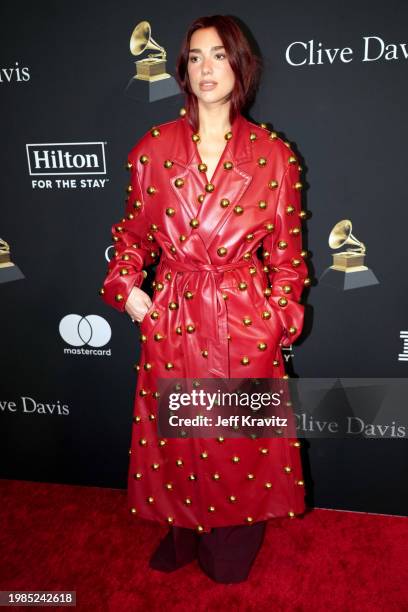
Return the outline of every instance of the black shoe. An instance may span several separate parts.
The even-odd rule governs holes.
[[[158,571],[167,572],[172,572],[192,562],[197,558],[198,548],[198,536],[192,529],[174,527],[170,529],[166,536],[161,541],[158,547],[149,560],[149,567]]]

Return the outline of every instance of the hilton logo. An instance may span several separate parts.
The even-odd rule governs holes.
[[[71,177],[63,179],[32,179],[32,188],[51,189],[55,187],[59,189],[104,187],[108,179],[104,178],[91,178],[78,180],[74,177],[88,175],[106,175],[105,142],[82,142],[77,143],[49,143],[27,144],[26,148],[28,167],[30,176]]]

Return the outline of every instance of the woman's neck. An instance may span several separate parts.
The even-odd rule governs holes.
[[[230,102],[219,105],[204,106],[199,103],[199,132],[201,137],[216,137],[224,134],[230,130],[231,126],[229,118],[230,106]]]

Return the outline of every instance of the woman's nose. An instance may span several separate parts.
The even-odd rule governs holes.
[[[212,70],[212,62],[210,58],[206,58],[208,59],[203,59],[202,66],[202,72],[205,74],[207,74],[211,72]]]

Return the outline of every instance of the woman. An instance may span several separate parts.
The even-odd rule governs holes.
[[[296,517],[304,511],[304,486],[297,439],[268,438],[260,439],[216,437],[211,439],[161,438],[157,432],[157,379],[176,377],[195,378],[286,377],[280,346],[289,346],[301,334],[304,306],[299,302],[303,288],[309,281],[302,248],[299,167],[295,153],[276,134],[247,120],[242,114],[257,86],[259,62],[233,17],[213,16],[197,19],[188,30],[177,64],[177,78],[186,95],[186,108],[179,118],[150,129],[128,154],[130,180],[125,217],[111,228],[116,249],[101,291],[104,301],[141,324],[141,352],[134,410],[128,485],[130,511],[135,515],[171,526],[149,563],[152,568],[169,572],[196,559],[207,575],[217,582],[239,582],[245,580],[262,542],[267,520],[274,517]],[[157,264],[153,302],[140,287],[150,264]]]

